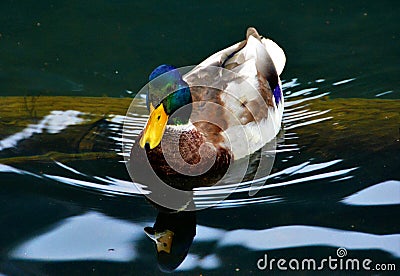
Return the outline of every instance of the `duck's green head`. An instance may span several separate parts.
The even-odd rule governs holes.
[[[140,141],[140,147],[145,148],[154,149],[161,141],[167,124],[172,124],[176,125],[189,123],[188,122],[191,112],[191,107],[192,99],[190,90],[187,84],[182,78],[182,76],[176,68],[170,65],[160,65],[149,75],[149,87],[146,102],[150,113],[150,117],[145,128],[143,135]]]

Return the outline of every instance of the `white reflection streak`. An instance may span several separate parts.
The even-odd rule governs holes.
[[[311,92],[317,90],[318,90],[318,88],[312,87],[313,88],[308,88],[304,89],[294,92],[289,95],[286,96],[286,98],[290,98],[303,95],[309,92]]]
[[[330,94],[331,93],[327,92],[311,97],[309,97],[293,101],[291,101],[285,102],[285,111],[287,107],[291,107],[291,106],[295,105],[308,101],[320,98],[326,96]]]
[[[384,92],[374,95],[377,97],[380,97],[387,94],[393,93],[393,90],[388,91]]]
[[[287,168],[283,170],[276,173],[274,173],[259,179],[256,180],[259,181],[264,181],[270,178],[276,177],[280,175],[286,174],[290,174],[304,167],[311,162],[308,161],[301,164]],[[239,184],[237,183],[233,183],[235,184],[221,185],[212,187],[196,188],[195,191],[204,191],[204,192],[212,190],[218,190],[225,189],[226,193],[226,189],[230,189],[231,188],[235,189]],[[251,185],[255,181],[253,180],[249,181],[248,181],[240,183],[240,187],[241,186],[247,185]]]
[[[293,79],[289,81],[283,80],[282,89],[292,88],[296,86],[298,86],[301,84],[298,82],[298,78],[293,78]]]
[[[37,124],[30,124],[24,129],[20,132],[14,134],[0,141],[0,151],[10,148],[14,147],[21,141],[28,138],[37,133],[41,133],[45,130],[49,133],[53,134],[58,133],[64,129],[71,125],[75,125],[84,122],[84,119],[77,117],[83,113],[73,110],[64,111],[60,111],[54,110],[50,114],[46,116]]]
[[[351,79],[347,79],[333,83],[332,85],[335,86],[347,83],[352,81],[356,79],[357,78],[349,78]]]
[[[332,161],[320,163],[315,164],[311,164],[304,167],[299,170],[294,172],[295,174],[312,172],[313,171],[323,169],[331,166],[343,161],[342,159],[338,159]]]
[[[311,181],[328,178],[340,176],[344,175],[354,170],[358,169],[358,166],[353,168],[340,170],[326,173],[318,174],[310,176],[283,182],[268,184],[265,185],[260,188],[261,190],[273,188],[290,185],[296,184],[304,182],[305,183]],[[212,194],[226,194],[227,192],[234,193],[246,192],[252,189],[246,184],[260,183],[270,178],[274,175],[270,175],[253,181],[244,182],[237,188],[234,187],[238,186],[230,185],[215,187],[220,189],[212,190]],[[195,196],[202,196],[210,194],[210,190],[203,190],[199,189],[194,192]]]
[[[285,126],[285,130],[288,130],[303,126],[313,124],[318,123],[323,121],[332,119],[334,117],[324,117],[326,118],[314,119],[316,120],[307,121],[302,123],[296,124],[286,127]]]
[[[334,177],[346,174],[358,168],[356,167],[357,168],[346,169],[327,173],[319,174],[311,176],[293,180],[288,181],[279,183],[265,185],[260,189],[265,189],[278,187],[296,184],[299,183],[312,181],[327,178]],[[238,189],[233,192],[241,192],[246,191],[249,189],[242,190],[244,189]]]
[[[61,167],[76,174],[86,176],[86,174],[80,172],[60,162],[54,160],[55,163]]]
[[[325,114],[331,111],[330,108],[329,110],[319,111],[314,111],[302,114],[301,116],[298,116],[290,118],[284,120],[284,123],[289,123],[295,121],[297,121],[310,118],[313,117]],[[287,129],[286,127],[285,129]]]
[[[97,191],[105,192],[106,194],[113,195],[124,195],[143,194],[146,192],[136,189],[136,184],[135,186],[132,182],[132,186],[129,187],[125,186],[114,185],[112,186],[107,186],[103,184],[95,183],[87,181],[69,178],[55,175],[44,174],[43,176],[50,179],[66,184],[77,187],[86,188],[91,188]]]
[[[2,164],[0,164],[0,172],[7,173],[24,174],[24,171],[18,169],[8,165]]]
[[[288,149],[278,149],[274,152],[277,153],[287,152],[296,151],[300,150],[300,148],[290,148]]]
[[[309,165],[310,161],[305,162],[298,165],[292,166],[283,170],[280,171],[258,179],[255,181],[263,181],[267,180],[271,178],[275,178],[282,175],[292,175],[298,173],[310,172],[328,167],[338,163],[342,161],[341,159],[336,159],[338,160],[332,160],[332,161],[314,164]],[[198,188],[198,190],[217,190],[230,188],[234,188],[238,186],[238,184],[229,184],[229,185],[210,187],[202,188]],[[251,185],[254,181],[253,179],[252,181],[248,181],[240,183],[241,185],[242,186],[247,185]]]
[[[303,114],[310,111],[309,109],[300,109],[302,110],[297,110],[289,112],[284,111],[283,118],[292,118],[302,116],[302,114]],[[319,111],[315,111],[313,112],[317,112]]]
[[[269,203],[273,203],[280,202],[284,199],[283,198],[270,196],[267,196],[263,197],[252,198],[242,199],[235,199],[229,200],[226,199],[222,201],[212,200],[206,200],[202,197],[202,201],[197,201],[195,198],[195,202],[196,206],[202,206],[200,207],[211,206],[215,206],[214,208],[218,209],[227,208],[235,208],[245,206],[252,204]],[[209,198],[212,199],[214,198]]]
[[[0,164],[0,172],[3,173],[13,173],[23,175],[28,175],[33,176],[38,178],[42,178],[42,176],[36,174],[23,170],[18,169],[8,165],[2,164]]]
[[[286,108],[285,106],[285,111],[283,116],[285,116],[285,114],[290,114],[290,113],[300,109],[300,111],[299,112],[304,110],[303,108],[305,108],[309,106],[310,105],[309,103],[304,105],[292,107],[290,108]],[[310,110],[309,109],[305,109],[305,112],[306,111]]]
[[[122,180],[107,176],[106,179],[101,177],[96,177],[98,176],[94,177],[94,178],[104,182],[110,184],[122,187],[130,188],[131,190],[132,186],[137,187],[135,186],[142,188],[147,188],[147,186],[137,183],[135,183],[131,181]],[[142,191],[138,191],[141,192],[142,194]]]

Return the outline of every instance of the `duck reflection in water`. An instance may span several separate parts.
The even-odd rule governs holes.
[[[146,103],[150,115],[145,127],[133,145],[129,157],[128,170],[135,183],[142,183],[141,187],[145,187],[147,198],[154,203],[178,212],[168,212],[160,211],[153,227],[146,227],[145,232],[155,243],[160,268],[165,271],[172,271],[180,265],[187,255],[196,232],[196,215],[188,210],[197,210],[193,200],[193,189],[218,185],[236,183],[244,179],[249,170],[258,170],[250,166],[253,159],[249,156],[259,155],[264,146],[273,140],[280,131],[283,111],[282,83],[279,77],[284,67],[286,60],[283,50],[273,41],[262,36],[253,28],[248,28],[244,40],[211,56],[189,72],[183,74],[174,66],[163,64],[154,69],[150,76],[147,88]],[[266,163],[257,158],[258,163]],[[231,192],[227,191],[223,195],[227,195]]]
[[[170,272],[176,269],[185,259],[191,246],[196,233],[196,213],[187,211],[171,213],[160,211],[159,212],[153,227],[145,227],[144,230],[147,236],[154,241],[157,254],[159,269],[165,272]]]

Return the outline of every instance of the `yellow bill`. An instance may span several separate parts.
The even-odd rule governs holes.
[[[155,231],[155,229],[150,227],[145,227],[144,231],[145,231],[146,235],[156,243],[157,252],[159,253],[162,251],[164,251],[169,254],[171,251],[174,234],[175,233],[169,230],[168,229],[162,232]]]
[[[165,231],[161,233],[156,233],[156,243],[157,251],[159,252],[164,251],[169,254],[171,251],[172,243],[174,234],[172,231],[168,230]]]
[[[143,149],[148,142],[150,150],[158,146],[162,139],[169,116],[165,112],[163,104],[160,104],[156,109],[150,104],[150,117],[145,128],[143,135],[139,143]]]

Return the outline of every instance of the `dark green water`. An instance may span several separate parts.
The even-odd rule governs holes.
[[[293,94],[310,100],[326,93],[333,98],[399,99],[400,51],[399,15],[400,5],[397,1],[259,1],[191,4],[177,3],[103,1],[0,1],[0,96],[29,95],[64,95],[130,97],[129,91],[137,92],[146,82],[148,74],[157,64],[166,63],[182,66],[196,64],[211,54],[242,39],[248,26],[255,26],[261,34],[270,37],[283,47],[288,59],[282,78],[285,84],[285,97],[288,104],[284,135],[279,144],[272,177],[266,182],[268,186],[251,199],[246,192],[234,194],[228,201],[216,208],[196,213],[197,232],[187,258],[177,272],[184,274],[241,274],[258,273],[257,262],[266,252],[269,258],[301,259],[337,257],[337,248],[347,248],[347,258],[372,259],[374,263],[396,264],[400,270],[400,227],[399,223],[400,199],[399,147],[385,149],[373,154],[353,148],[338,151],[334,157],[318,154],[319,149],[297,147],[297,128],[313,128],[312,118],[296,118],[304,108],[294,102]],[[114,161],[77,161],[66,164],[27,162],[9,167],[0,165],[0,273],[7,275],[121,274],[128,275],[160,273],[153,243],[144,235],[143,228],[154,224],[158,212],[125,181],[130,181],[123,163]],[[1,158],[19,151],[19,144],[7,149],[1,144]],[[41,139],[39,134],[24,139]],[[119,149],[116,143],[109,148]],[[29,155],[29,147],[22,154]]]

